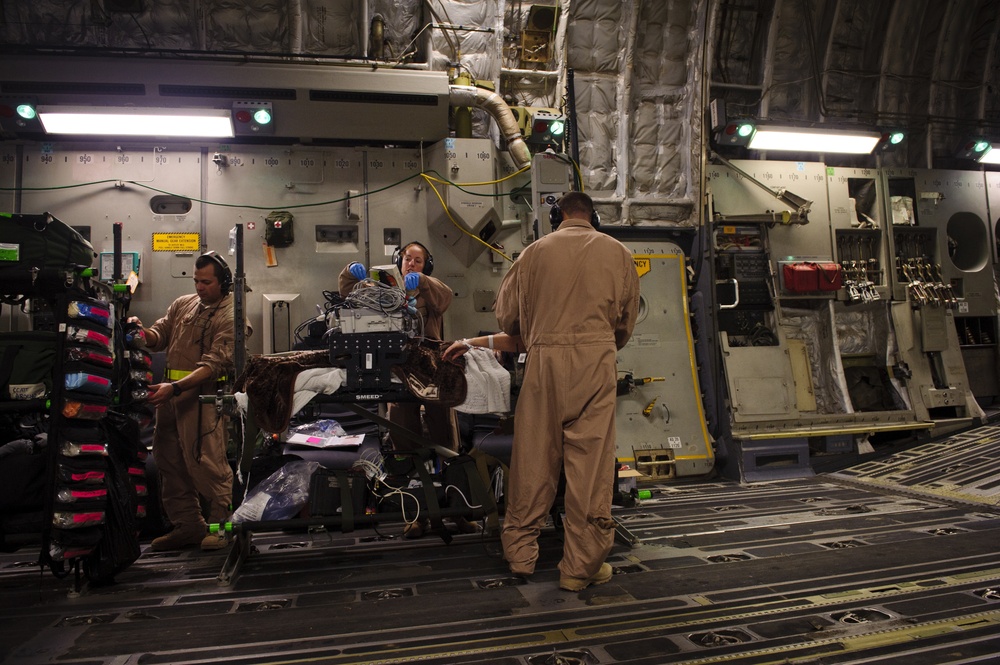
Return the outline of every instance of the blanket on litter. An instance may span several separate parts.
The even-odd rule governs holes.
[[[236,379],[235,390],[239,392],[245,392],[255,420],[260,429],[272,433],[283,432],[288,427],[294,401],[295,383],[298,374],[304,370],[321,367],[330,367],[329,350],[299,351],[275,355],[256,355],[249,358],[243,373]]]

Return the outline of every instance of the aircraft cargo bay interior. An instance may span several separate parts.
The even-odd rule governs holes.
[[[247,0],[96,0],[86,3],[0,3],[0,595],[0,662],[12,665],[104,665],[208,663],[480,663],[489,665],[995,663],[1000,652],[1000,112],[1000,5],[989,0]]]

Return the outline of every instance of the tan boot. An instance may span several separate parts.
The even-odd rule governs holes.
[[[220,530],[214,533],[210,533],[200,540],[200,546],[203,551],[213,551],[223,549],[229,546],[231,543],[228,532]]]
[[[206,528],[198,524],[176,525],[172,531],[153,540],[150,547],[154,551],[164,551],[177,550],[196,546],[200,544],[206,533]]]
[[[575,592],[581,591],[592,585],[598,585],[603,584],[609,581],[613,574],[613,569],[611,565],[607,563],[603,563],[597,573],[587,578],[580,578],[568,576],[560,576],[560,589]]]

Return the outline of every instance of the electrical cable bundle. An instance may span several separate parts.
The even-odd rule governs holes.
[[[387,314],[391,314],[406,309],[408,304],[405,292],[399,288],[368,278],[358,282],[344,300],[346,306],[356,308],[361,307],[381,312]]]

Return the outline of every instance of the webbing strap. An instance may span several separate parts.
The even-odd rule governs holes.
[[[437,529],[440,533],[442,538],[447,545],[453,540],[451,534],[444,528],[440,508],[432,479],[423,460],[418,457],[415,461],[416,469],[421,481],[429,514],[429,518],[433,528]]]
[[[346,472],[339,470],[335,470],[334,474],[337,479],[340,490],[341,498],[341,532],[346,533],[353,531],[354,527],[354,512],[352,491],[352,487],[349,476]]]
[[[474,447],[468,454],[474,460],[477,473],[473,474],[471,465],[466,465],[466,471],[469,477],[470,487],[475,495],[477,488],[482,495],[478,500],[486,510],[486,529],[489,534],[499,533],[498,508],[493,494],[490,490],[491,485],[488,464],[491,460],[501,467],[503,466],[499,461]]]

